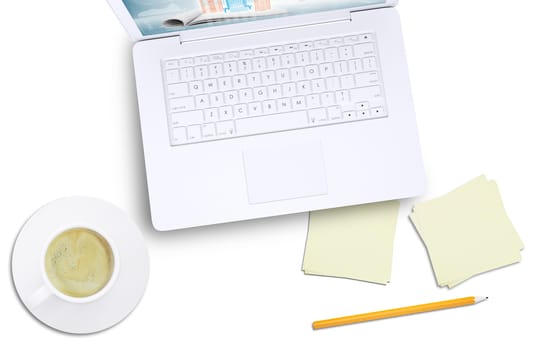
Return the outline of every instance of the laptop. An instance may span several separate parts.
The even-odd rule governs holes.
[[[133,54],[152,222],[156,230],[164,231],[411,197],[423,194],[425,178],[399,19],[393,0],[136,0],[107,0],[133,40]]]

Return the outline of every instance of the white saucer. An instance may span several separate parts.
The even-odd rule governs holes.
[[[117,324],[132,312],[144,294],[149,275],[149,257],[140,231],[124,212],[115,206],[101,200],[85,197],[69,197],[52,202],[39,209],[25,224],[21,230],[14,245],[12,257],[12,272],[14,284],[22,302],[35,317],[48,326],[67,333],[85,334],[101,331]],[[53,295],[34,308],[29,308],[29,298],[44,284],[41,270],[43,262],[41,260],[43,248],[52,234],[73,227],[82,227],[95,228],[107,233],[113,240],[119,253],[120,264],[118,277],[107,293],[97,300],[87,303],[71,303]]]

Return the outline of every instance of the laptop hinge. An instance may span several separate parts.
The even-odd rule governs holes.
[[[254,28],[252,22],[239,23],[228,26],[221,26],[217,32],[214,27],[210,28],[203,28],[187,31],[181,34],[179,39],[180,45],[192,42],[211,39],[216,39],[224,37],[257,33],[308,26],[313,26],[323,24],[350,20],[349,14],[349,10],[341,10],[322,13],[315,13],[306,15],[283,17],[276,19],[270,19],[259,21]]]

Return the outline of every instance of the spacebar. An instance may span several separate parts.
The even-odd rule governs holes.
[[[296,112],[278,114],[240,119],[236,119],[236,130],[238,135],[244,135],[266,133],[308,127],[307,111],[298,111]]]

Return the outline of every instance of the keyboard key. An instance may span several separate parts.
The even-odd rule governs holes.
[[[220,90],[225,91],[232,89],[232,78],[230,77],[220,77],[222,78],[218,78],[218,83]]]
[[[210,105],[209,95],[199,95],[195,97],[196,108],[199,109],[204,109],[209,107]]]
[[[346,75],[341,77],[341,88],[344,89],[351,89],[355,87],[355,80],[354,76],[350,75]]]
[[[267,68],[270,69],[274,70],[282,68],[281,67],[281,63],[280,56],[270,56],[267,60]]]
[[[235,126],[233,121],[228,121],[224,122],[220,122],[216,124],[217,134],[217,135],[224,136],[232,136],[236,134]]]
[[[292,103],[290,98],[282,98],[277,101],[277,109],[279,113],[282,113],[291,111],[292,107]]]
[[[193,110],[195,107],[194,97],[183,97],[179,98],[171,99],[169,103],[170,111],[173,112],[181,112]]]
[[[341,59],[347,60],[352,58],[353,56],[353,50],[351,46],[344,46],[339,48],[339,55]]]
[[[243,74],[248,73],[250,73],[252,70],[252,64],[251,60],[245,59],[247,60],[240,60],[238,63],[238,72]]]
[[[348,62],[348,72],[350,73],[354,73],[363,72],[362,61],[361,59],[353,59]]]
[[[280,84],[289,82],[290,80],[290,71],[287,69],[281,69],[276,71],[276,82]]]
[[[327,112],[325,108],[318,108],[320,109],[315,109],[308,111],[308,120],[309,124],[316,124],[327,121]]]
[[[234,91],[229,91],[224,94],[225,103],[228,105],[233,105],[239,102],[239,98],[238,91]]]
[[[370,85],[377,84],[379,83],[379,79],[378,74],[375,70],[374,72],[363,73],[357,74],[355,76],[355,80],[357,87],[367,86]]]
[[[209,79],[204,81],[204,91],[207,93],[212,93],[217,91],[218,89],[218,83],[216,79]]]
[[[194,73],[195,79],[200,80],[202,80],[208,77],[208,67],[206,66],[197,66],[196,68],[195,66]]]
[[[166,70],[171,69],[175,69],[179,68],[179,64],[177,60],[169,60],[164,63],[164,66]]]
[[[370,115],[373,117],[383,117],[388,115],[383,107],[376,107],[371,109],[370,110]]]
[[[205,138],[213,137],[217,135],[216,133],[216,129],[215,124],[204,124],[202,127],[202,136]]]
[[[360,110],[362,111],[358,111],[358,114],[359,118],[363,119],[365,118],[369,118],[370,116],[370,110]]]
[[[371,87],[367,87],[354,89],[350,90],[350,97],[353,102],[369,101],[375,105],[383,105],[382,98],[381,90],[379,86],[375,86]]]
[[[307,66],[305,71],[306,79],[312,80],[318,78],[319,76],[319,70],[317,65],[310,65],[308,66]]]
[[[240,51],[239,55],[241,59],[249,58],[253,58],[255,55],[253,50],[243,50],[245,51]]]
[[[269,49],[271,55],[272,54],[280,54],[284,52],[284,50],[283,46],[274,46]]]
[[[329,40],[325,39],[321,39],[323,40],[318,40],[314,41],[314,47],[320,49],[324,49],[329,47],[330,45]]]
[[[241,57],[240,56],[239,52],[229,52],[224,54],[224,59],[227,61],[232,61],[237,60]]]
[[[203,83],[200,81],[195,81],[190,83],[189,84],[189,90],[192,95],[197,94],[199,94],[203,92]]]
[[[324,55],[323,50],[318,49],[311,52],[310,57],[310,62],[316,64],[322,63],[324,59]]]
[[[215,93],[210,95],[210,105],[213,107],[219,107],[224,105],[224,94],[222,93]]]
[[[332,106],[336,104],[335,95],[333,92],[326,92],[322,94],[321,95],[321,102],[323,106]]]
[[[297,81],[305,79],[305,75],[304,70],[302,67],[295,67],[290,70],[291,76],[291,78],[293,81]]]
[[[167,84],[171,84],[180,82],[180,75],[179,71],[174,69],[175,70],[167,70],[165,74],[166,74],[166,78],[165,80]]]
[[[248,106],[245,104],[238,104],[240,105],[236,105],[233,107],[234,111],[234,117],[237,118],[244,118],[248,116]]]
[[[186,96],[189,94],[189,89],[188,84],[184,83],[179,83],[181,84],[176,84],[168,85],[167,89],[169,98],[174,98]]]
[[[171,115],[172,123],[173,126],[186,126],[195,125],[203,123],[204,119],[202,111],[190,111],[192,112],[180,113],[174,113]]]
[[[224,106],[220,108],[219,109],[219,116],[220,120],[225,120],[232,119],[233,117],[233,110],[231,106]]]
[[[282,97],[282,89],[280,85],[273,85],[268,87],[268,98],[273,99],[277,99]]]
[[[252,73],[247,75],[247,79],[248,83],[247,83],[249,87],[254,87],[262,85],[261,74],[259,73]]]
[[[236,121],[236,127],[238,135],[245,135],[260,134],[279,131],[302,128],[308,126],[306,111],[299,111],[294,112],[257,117],[240,119]]]
[[[339,46],[345,43],[342,37],[335,37],[337,38],[333,38],[329,39],[329,43],[333,46]]]
[[[304,96],[298,96],[292,98],[292,108],[297,110],[298,109],[302,109],[306,108],[306,100]]]
[[[333,64],[331,63],[325,63],[320,65],[320,74],[322,77],[326,77],[331,76],[334,74]]]
[[[233,88],[238,89],[242,89],[247,87],[247,79],[245,75],[239,75],[233,77]]]
[[[291,97],[296,95],[296,84],[294,83],[287,83],[283,85],[283,96],[287,97]]]
[[[209,65],[209,77],[219,77],[223,75],[223,65],[220,63],[217,63]]]
[[[351,44],[358,43],[360,39],[359,40],[359,35],[349,35],[351,36],[346,36],[344,39],[344,43],[349,44]]]
[[[375,54],[374,45],[371,43],[367,43],[369,44],[364,44],[354,45],[354,53],[356,57],[360,57],[360,58],[368,56],[374,56]]]
[[[338,106],[331,106],[333,107],[329,107],[327,111],[328,111],[328,116],[329,120],[333,121],[342,119],[342,111],[340,107]]]
[[[321,105],[320,96],[316,94],[311,94],[313,95],[309,95],[306,97],[307,107],[310,108],[316,108],[321,107]]]
[[[375,57],[367,57],[362,60],[364,71],[376,70],[377,68],[377,62]]]
[[[275,72],[273,71],[266,71],[261,74],[262,82],[263,85],[270,85],[275,83],[276,81]]]
[[[325,91],[326,89],[325,84],[325,80],[321,79],[317,79],[312,82],[312,91],[316,93],[320,93]]]
[[[373,34],[369,33],[359,34],[359,42],[363,43],[368,42],[372,42],[373,40]]]
[[[343,114],[345,120],[355,120],[357,118],[357,114],[356,111],[345,111]]]
[[[304,42],[300,44],[299,45],[299,49],[302,50],[310,50],[314,48],[313,42]]]
[[[259,102],[253,102],[248,105],[249,114],[251,117],[254,116],[258,116],[262,114],[262,104]]]
[[[194,59],[192,58],[184,58],[180,60],[179,63],[181,67],[190,66],[194,65]]]
[[[238,72],[238,66],[237,62],[231,61],[232,62],[227,62],[223,65],[224,73],[227,75],[236,75]]]
[[[256,58],[252,61],[253,63],[253,69],[257,71],[262,71],[266,69],[266,62],[265,58],[261,57],[260,58]]]
[[[218,115],[218,109],[216,108],[209,108],[211,109],[206,109],[204,115],[204,122],[215,122],[219,120]]]
[[[309,52],[307,52],[303,51],[296,54],[296,63],[299,65],[304,66],[309,64],[310,62],[310,56]]]
[[[182,80],[187,82],[193,80],[194,78],[194,70],[192,67],[189,67],[185,68],[181,68],[180,71],[180,75]]]
[[[267,88],[265,87],[256,87],[258,88],[254,88],[254,99],[257,101],[262,101],[266,99],[267,97]]]
[[[254,50],[255,52],[255,56],[258,57],[262,56],[261,57],[269,55],[269,49],[267,48],[259,48]]]
[[[186,128],[182,127],[178,127],[180,128],[173,128],[172,139],[172,143],[175,144],[181,144],[187,142],[187,137]]]
[[[270,101],[264,101],[262,104],[264,113],[267,114],[272,114],[277,113],[277,108],[276,101],[272,100],[268,100]]]
[[[338,49],[333,47],[330,48],[326,49],[325,50],[325,57],[326,61],[337,61],[339,58],[338,53]]]
[[[210,63],[216,63],[224,61],[224,54],[214,54],[209,56]]]
[[[299,51],[299,45],[297,44],[286,44],[288,45],[284,45],[284,52],[289,53],[294,53]]]
[[[187,128],[187,137],[188,141],[193,142],[200,141],[201,139],[201,129],[200,125],[192,125]]]
[[[363,110],[365,110],[369,108],[369,103],[366,101],[362,102],[356,103],[356,109],[360,111]]]
[[[204,65],[209,63],[209,57],[207,56],[199,56],[194,58],[194,64],[197,65]]]
[[[239,91],[239,101],[242,103],[248,103],[252,101],[253,101],[253,93],[252,89],[243,89]]]
[[[306,80],[298,83],[297,84],[297,90],[298,94],[302,95],[306,95],[311,93],[311,82],[307,80]]]
[[[283,67],[288,68],[293,67],[295,64],[295,55],[293,54],[286,54],[282,56],[282,58],[281,63]]]

